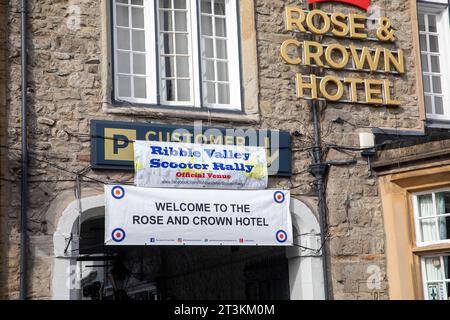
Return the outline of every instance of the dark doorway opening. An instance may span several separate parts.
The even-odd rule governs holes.
[[[138,247],[104,246],[104,218],[97,218],[82,222],[79,246],[83,299],[123,299],[146,300],[284,300],[290,299],[289,288],[289,271],[285,247],[217,247],[211,246],[187,247]],[[119,289],[126,293],[117,294]],[[118,276],[114,271],[121,270]]]

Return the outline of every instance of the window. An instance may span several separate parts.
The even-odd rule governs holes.
[[[439,190],[434,192],[418,193],[413,196],[416,236],[416,244],[423,249],[420,259],[421,263],[424,297],[428,300],[449,300],[450,286],[450,263],[450,255],[447,255],[450,251],[450,190]],[[440,253],[427,254],[437,251],[443,251]],[[437,250],[435,245],[440,245]]]
[[[416,194],[414,198],[416,229],[416,240],[418,245],[421,246],[445,242],[449,242],[450,236],[450,191],[443,191],[441,192],[428,193],[420,194]]]
[[[435,256],[433,257],[426,257],[422,259],[422,271],[424,282],[424,296],[426,300],[449,300],[450,284],[450,275],[449,271],[450,263],[450,256]]]
[[[114,52],[114,94],[116,100],[144,104],[232,110],[241,110],[241,86],[240,73],[237,0],[113,0]]]
[[[388,263],[386,268],[388,279],[393,279],[389,284],[389,294],[391,299],[399,300],[432,299],[431,295],[437,292],[432,290],[437,283],[442,285],[436,287],[443,291],[443,282],[448,283],[448,257],[450,257],[449,223],[447,216],[450,206],[450,181],[449,177],[450,169],[450,164],[443,164],[440,159],[433,161],[431,153],[427,159],[418,156],[423,155],[442,148],[442,145],[431,148],[427,148],[417,154],[418,159],[414,164],[410,162],[411,159],[404,158],[404,166],[402,170],[390,171],[391,167],[387,166],[385,171],[379,171],[379,177],[378,181],[383,207],[383,217],[386,239],[385,246]],[[438,262],[430,259],[445,259]],[[434,264],[436,270],[430,267]]]
[[[419,33],[424,94],[427,118],[432,119],[450,119],[450,97],[444,89],[450,87],[450,64],[446,58],[450,52],[449,48],[450,38],[450,31],[448,15],[448,8],[444,5],[423,3],[418,6]]]

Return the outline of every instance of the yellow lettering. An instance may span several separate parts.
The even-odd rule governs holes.
[[[246,140],[246,138],[241,136],[237,136],[239,137],[236,137],[236,145],[241,146],[245,146]]]
[[[318,35],[322,35],[327,33],[329,31],[331,23],[330,18],[326,13],[320,10],[315,9],[309,12],[306,18],[306,22],[309,30],[313,33]],[[322,21],[323,23],[321,28],[317,28],[314,22],[314,18],[318,15],[321,19],[321,23]]]
[[[206,136],[205,136],[201,134],[199,136],[198,134],[195,138],[195,143],[202,144],[206,143],[207,141],[207,140]]]
[[[350,37],[352,38],[363,39],[367,38],[367,33],[363,32],[358,32],[360,31],[364,31],[365,29],[365,25],[364,20],[365,22],[365,16],[360,14],[350,14],[348,15],[349,23]],[[360,23],[362,19],[363,23]]]
[[[317,99],[317,79],[316,75],[310,75],[310,83],[304,83],[301,74],[297,74],[296,78],[297,96],[299,98],[303,98],[304,96],[304,90],[308,88],[311,92],[311,98],[313,99]]]
[[[290,46],[294,46],[298,50],[301,44],[301,42],[295,39],[288,39],[283,42],[281,46],[280,51],[282,58],[289,64],[293,65],[297,65],[301,63],[301,58],[297,56],[296,58],[291,58],[288,53],[288,47]]]
[[[380,80],[371,79],[367,79],[365,80],[364,81],[365,85],[366,101],[367,103],[374,104],[382,104],[383,102],[382,98],[380,97],[382,93],[381,85],[382,86],[384,81]],[[375,97],[377,94],[379,98]],[[380,86],[378,87],[373,87],[375,86]]]
[[[390,81],[386,79],[387,80],[383,80],[384,84],[384,92],[385,104],[388,105],[398,106],[401,105],[401,102],[397,100],[391,98],[391,85]]]
[[[304,41],[303,43],[305,60],[304,63],[306,65],[311,65],[311,60],[314,60],[316,65],[320,67],[323,67],[324,65],[321,59],[321,58],[323,54],[323,48],[321,44],[317,42],[309,41]],[[312,52],[311,48],[315,48],[315,52]]]
[[[213,144],[222,145],[223,143],[223,136],[219,135],[221,136],[211,136],[210,139],[211,144]]]
[[[358,101],[357,89],[357,85],[360,84],[364,83],[364,80],[360,79],[352,78],[344,78],[344,83],[348,83],[350,85],[351,101],[352,102],[354,103]]]
[[[345,47],[339,44],[335,43],[328,46],[325,52],[325,57],[328,64],[332,67],[336,69],[343,69],[347,64],[349,59],[349,55]],[[333,60],[333,51],[339,51],[342,57],[341,61],[337,62]]]
[[[385,72],[391,72],[391,66],[393,65],[396,70],[401,74],[404,74],[405,70],[404,61],[404,56],[403,51],[402,49],[398,49],[397,59],[395,59],[395,57],[390,50],[385,48],[384,51],[384,58]]]
[[[347,16],[342,13],[336,12],[331,15],[331,22],[333,23],[334,27],[332,31],[332,34],[337,37],[346,37],[349,31],[349,27],[345,20]]]
[[[225,145],[234,145],[234,137],[232,136],[225,136]]]
[[[344,91],[343,85],[341,81],[337,78],[333,76],[326,76],[321,80],[320,85],[320,91],[324,98],[330,101],[337,101],[342,98]],[[331,94],[327,91],[328,85],[329,83],[333,83],[337,88],[337,90],[335,94]]]
[[[145,140],[147,141],[151,141],[151,139],[152,141],[151,136],[157,136],[157,133],[154,131],[148,131],[145,136]]]
[[[381,54],[381,50],[380,48],[376,48],[374,57],[372,57],[371,52],[370,52],[368,47],[363,47],[361,51],[361,55],[359,55],[355,46],[351,45],[350,46],[350,50],[357,70],[363,70],[366,62],[369,66],[370,71],[376,71],[378,68],[378,66]]]
[[[298,31],[305,33],[306,31],[303,25],[303,23],[305,20],[305,14],[303,10],[299,8],[295,7],[292,7],[288,6],[285,11],[286,19],[285,18],[286,24],[286,30],[289,31],[293,31],[293,26],[295,25]],[[297,13],[297,18],[293,18],[293,13]]]

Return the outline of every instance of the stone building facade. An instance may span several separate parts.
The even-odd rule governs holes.
[[[312,161],[309,149],[312,145],[312,114],[307,102],[295,96],[295,75],[303,67],[287,65],[281,58],[279,52],[281,43],[293,35],[284,29],[286,5],[302,6],[302,1],[260,0],[240,0],[242,56],[245,113],[237,115],[213,110],[207,112],[154,107],[146,108],[136,105],[119,105],[111,99],[112,82],[111,69],[110,1],[30,0],[29,5],[29,82],[28,86],[30,167],[28,232],[29,238],[28,299],[51,299],[54,273],[54,235],[63,212],[74,200],[74,174],[91,164],[90,120],[153,122],[165,124],[189,124],[201,120],[208,126],[283,130],[292,133],[293,175],[289,178],[271,177],[268,186],[289,189],[292,197],[305,204],[317,215],[317,200],[313,178],[307,170]],[[403,75],[389,76],[364,73],[364,78],[387,77],[393,82],[395,95],[402,102],[400,107],[373,106],[341,103],[323,103],[320,112],[320,123],[325,152],[323,160],[340,160],[357,157],[357,164],[331,167],[327,178],[328,244],[331,293],[334,299],[390,299],[390,284],[388,280],[385,235],[382,206],[377,177],[369,169],[367,160],[357,152],[337,151],[332,145],[359,147],[359,133],[376,128],[391,132],[423,131],[424,110],[419,75],[416,37],[417,29],[415,0],[373,0],[372,11],[389,18],[395,27],[397,40],[391,47],[404,49],[406,70]],[[1,251],[0,293],[3,298],[18,298],[19,279],[20,151],[20,43],[20,1],[1,2],[0,13],[8,18],[0,20],[0,37],[0,139],[10,149],[2,151],[2,158]],[[133,176],[130,172],[91,170],[86,175],[104,181],[132,182]],[[84,181],[82,185],[82,197],[95,197],[103,192],[102,186]],[[359,9],[341,4],[318,4],[322,10],[362,13]],[[341,77],[361,74],[348,71],[328,71]],[[364,42],[352,41],[361,47]],[[72,27],[77,18],[80,25]]]
[[[2,13],[0,29],[0,84],[0,120],[0,144],[4,147],[7,143],[7,94],[7,67],[8,69],[7,58],[8,54],[7,47],[7,28],[8,6],[6,1],[2,1],[0,4],[0,9]],[[3,234],[7,230],[6,223],[6,219],[7,205],[6,201],[7,197],[7,183],[2,179],[0,182],[0,193],[2,198],[0,212],[1,210],[0,229]],[[0,256],[2,261],[1,266],[1,271],[0,282],[4,287],[5,283],[5,272],[8,262],[4,255],[6,251],[7,243],[7,239],[2,237],[0,241]],[[5,176],[7,159],[6,155],[7,153],[5,149],[0,150],[0,167],[2,178]]]

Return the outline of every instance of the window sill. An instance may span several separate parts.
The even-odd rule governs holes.
[[[450,118],[433,118],[427,117],[426,122],[426,127],[431,128],[450,129]]]
[[[450,253],[450,242],[441,242],[441,243],[426,245],[414,247],[412,251],[416,254],[421,255],[425,255],[437,253],[444,251],[449,251]]]
[[[119,115],[134,115],[147,118],[160,119],[165,119],[169,118],[176,119],[203,120],[207,121],[230,122],[235,122],[249,124],[260,124],[260,118],[259,113],[249,114],[223,110],[213,110],[215,109],[200,110],[193,108],[169,107],[154,106],[146,107],[134,105],[128,106],[115,106],[108,103],[104,102],[102,108],[105,113]]]

